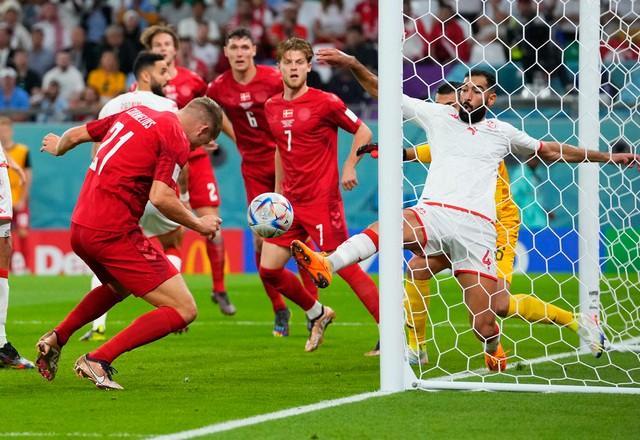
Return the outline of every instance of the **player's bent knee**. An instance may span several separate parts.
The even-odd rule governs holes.
[[[473,326],[474,331],[480,339],[488,339],[496,335],[496,322],[494,317],[489,319],[476,319]]]

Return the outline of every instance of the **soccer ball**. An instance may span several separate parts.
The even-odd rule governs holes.
[[[283,195],[276,193],[263,193],[254,198],[249,205],[247,215],[249,226],[256,234],[264,238],[272,238],[277,237],[285,233],[290,227],[293,221],[294,216],[293,209],[289,201]]]

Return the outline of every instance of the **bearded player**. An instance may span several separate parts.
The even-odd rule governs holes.
[[[248,203],[262,193],[275,191],[275,159],[276,143],[269,129],[264,113],[264,104],[267,99],[283,91],[282,77],[279,71],[272,67],[255,64],[254,59],[257,49],[250,31],[244,28],[238,28],[227,35],[224,51],[231,68],[210,83],[206,95],[211,97],[222,107],[232,124],[236,139],[236,143],[242,159],[241,169]],[[273,336],[288,336],[290,312],[280,293],[269,285],[264,284],[265,290],[271,302],[275,316]],[[317,299],[317,288],[306,272],[300,273],[305,288]],[[262,239],[254,233],[254,248],[256,252],[256,267],[260,266]]]
[[[351,152],[343,167],[341,183],[344,189],[351,190],[358,184],[355,166],[359,159],[355,154],[358,146],[371,139],[371,131],[337,96],[309,87],[306,82],[313,55],[312,47],[307,41],[292,37],[278,45],[277,60],[284,84],[284,92],[274,96],[265,103],[265,114],[271,131],[276,141],[276,187],[292,204],[295,214],[291,228],[280,237],[265,239],[261,258],[260,273],[264,283],[272,286],[298,304],[306,313],[312,324],[312,331],[305,349],[312,352],[322,341],[322,333],[335,316],[334,311],[318,303],[293,274],[284,268],[290,257],[289,246],[293,240],[305,240],[310,236],[322,251],[331,252],[348,236],[341,195],[337,158],[337,132],[340,127],[354,135]],[[375,320],[378,321],[378,292],[374,282],[357,264],[339,272],[357,294]]]
[[[140,41],[146,49],[164,56],[169,70],[169,80],[164,89],[164,95],[175,102],[180,109],[194,98],[205,95],[207,84],[198,74],[176,64],[176,57],[179,46],[179,40],[175,31],[167,26],[154,25],[149,27],[141,34]],[[189,165],[188,193],[183,196],[183,201],[188,202],[198,216],[209,215],[219,215],[220,198],[217,182],[207,153],[204,147],[199,147],[190,154]],[[206,241],[206,251],[210,262],[213,285],[211,297],[213,302],[218,304],[222,313],[226,315],[234,315],[237,309],[231,302],[226,291],[224,270],[225,266],[225,250],[222,234],[216,234],[214,238]],[[223,130],[229,134],[229,129],[225,126]]]

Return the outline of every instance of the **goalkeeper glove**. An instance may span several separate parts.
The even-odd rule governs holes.
[[[361,156],[368,153],[372,156],[370,157],[377,159],[378,157],[378,152],[379,148],[378,143],[369,143],[371,144],[366,144],[359,147],[356,151],[356,156]],[[407,160],[407,152],[403,148],[402,153],[403,162]]]

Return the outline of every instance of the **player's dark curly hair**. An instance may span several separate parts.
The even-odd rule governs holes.
[[[155,53],[148,51],[142,51],[138,53],[138,54],[134,62],[133,67],[133,71],[135,78],[139,78],[140,72],[146,68],[154,66],[156,62],[164,60],[163,55]]]
[[[481,69],[471,69],[468,75],[465,75],[466,78],[469,78],[473,76],[480,76],[484,77],[487,83],[487,90],[490,90],[494,88],[496,84],[496,78],[494,74],[488,71]]]
[[[283,41],[278,45],[276,58],[278,62],[280,62],[285,53],[289,51],[300,51],[304,53],[308,62],[311,62],[313,55],[313,50],[311,44],[307,41],[303,39],[295,37],[291,37]]]

